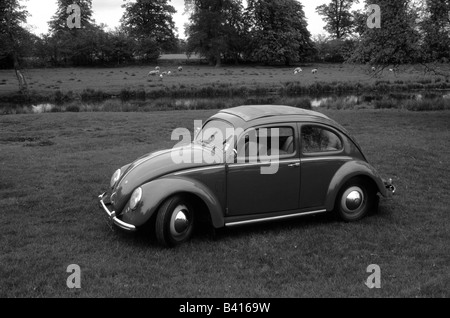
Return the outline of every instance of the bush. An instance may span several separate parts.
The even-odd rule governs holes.
[[[449,110],[450,108],[450,100],[441,98],[439,98],[434,99],[412,100],[406,101],[404,102],[403,107],[408,110],[413,111],[432,111]]]
[[[82,91],[81,96],[81,100],[84,101],[101,101],[111,97],[110,96],[104,92],[99,90],[87,89],[86,89]]]
[[[383,98],[383,99],[375,101],[374,106],[375,109],[385,109],[398,108],[399,104],[398,100],[392,99]]]
[[[77,105],[68,105],[70,106],[66,107],[66,112],[80,112],[80,107]]]
[[[304,109],[311,110],[312,108],[311,100],[308,98],[298,98],[300,99],[296,99],[292,105],[291,103],[291,106]]]

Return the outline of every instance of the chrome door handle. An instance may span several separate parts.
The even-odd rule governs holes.
[[[300,167],[300,163],[296,163],[288,165],[288,167]]]

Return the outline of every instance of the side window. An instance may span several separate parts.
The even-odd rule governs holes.
[[[246,132],[240,139],[238,143],[238,158],[243,158],[247,159],[252,158],[258,158],[268,156],[274,156],[279,155],[280,157],[287,156],[294,154],[296,149],[295,144],[294,129],[291,127],[263,127],[265,128],[252,129]]]
[[[322,127],[316,126],[303,126],[301,132],[302,152],[307,154],[308,153],[330,152],[335,151],[339,151],[343,149],[343,145],[341,139],[333,132],[329,130]]]

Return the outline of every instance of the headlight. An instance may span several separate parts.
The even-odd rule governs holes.
[[[135,210],[137,206],[141,200],[142,196],[142,190],[140,187],[133,191],[130,201],[130,206],[131,210]]]
[[[113,189],[116,184],[120,178],[121,172],[121,171],[119,168],[113,175],[110,182],[111,189]]]

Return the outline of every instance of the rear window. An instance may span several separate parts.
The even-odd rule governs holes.
[[[302,152],[307,154],[308,153],[315,153],[328,152],[339,151],[343,149],[343,145],[342,141],[339,136],[330,130],[319,126],[303,126],[301,132]]]

